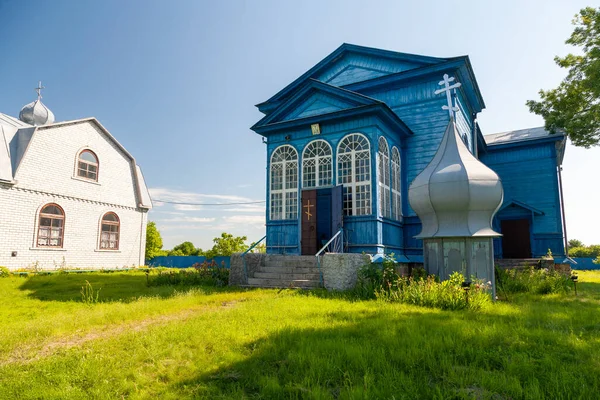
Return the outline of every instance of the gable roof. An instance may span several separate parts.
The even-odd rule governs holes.
[[[294,93],[269,114],[264,117],[250,128],[256,132],[261,134],[272,128],[287,126],[301,121],[307,125],[310,121],[311,117],[315,117],[322,121],[351,113],[363,113],[378,110],[385,115],[386,119],[398,126],[400,131],[406,134],[413,134],[409,127],[383,102],[361,94],[321,82],[311,78]],[[305,105],[310,99],[319,94],[323,97],[338,102],[334,106],[332,103],[324,113],[322,108],[317,112],[298,112],[299,107]]]
[[[11,178],[10,183],[15,183],[14,178],[25,154],[34,136],[40,132],[53,129],[67,125],[74,125],[84,123],[92,123],[105,134],[105,135],[130,161],[134,169],[134,180],[136,193],[139,200],[138,207],[146,209],[152,209],[152,204],[141,170],[133,157],[96,118],[92,117],[76,120],[66,121],[40,126],[29,126],[25,128],[18,129],[10,141],[6,142],[10,161],[10,171],[6,167],[2,162],[3,155],[0,141],[0,180],[10,172]]]
[[[430,65],[446,61],[449,59],[431,57],[390,51],[344,43],[322,60],[306,72],[266,101],[256,105],[261,112],[267,112],[273,109],[272,103],[276,103],[283,100],[300,85],[309,78],[315,78],[334,63],[344,57],[345,54],[353,53],[399,61],[409,62],[421,65]]]
[[[488,146],[536,140],[551,138],[559,140],[564,139],[564,133],[559,131],[553,134],[548,131],[543,127],[538,127],[534,128],[531,128],[485,135],[484,138]]]
[[[497,213],[499,213],[503,210],[508,208],[509,207],[519,207],[528,211],[532,212],[532,214],[537,215],[542,215],[546,214],[544,212],[529,205],[523,202],[516,200],[512,199],[507,202],[499,209]]]

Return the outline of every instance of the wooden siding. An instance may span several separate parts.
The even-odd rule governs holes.
[[[356,105],[327,94],[319,92],[315,93],[278,121],[298,119],[321,114],[325,114],[345,109],[356,107]]]
[[[370,79],[376,78],[381,76],[417,68],[423,65],[419,63],[394,60],[354,53],[346,53],[342,59],[338,60],[332,65],[318,76],[318,80],[337,86],[341,86]]]
[[[498,174],[502,181],[504,189],[504,202],[502,207],[515,200],[541,211],[544,215],[537,215],[523,207],[517,206],[510,206],[501,210],[495,218],[499,220],[506,219],[528,218],[531,222],[532,251],[534,257],[545,255],[549,247],[555,255],[564,255],[564,246],[562,242],[562,232],[561,207],[558,190],[558,182],[556,166],[556,154],[554,142],[550,142],[496,150],[488,146],[488,152],[480,154],[481,160]],[[500,248],[498,239],[495,248],[496,253]]]

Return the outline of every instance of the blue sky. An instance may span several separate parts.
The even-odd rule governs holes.
[[[34,99],[37,80],[44,82],[44,101],[61,121],[94,116],[138,159],[154,199],[188,202],[218,202],[259,201],[265,198],[265,148],[260,137],[248,129],[262,116],[253,105],[266,100],[344,42],[404,52],[443,57],[469,55],[488,109],[478,116],[484,134],[544,125],[541,118],[529,113],[524,101],[537,97],[538,89],[555,87],[566,74],[553,63],[553,57],[572,50],[563,43],[572,31],[571,19],[588,1],[420,1],[248,1],[34,1],[0,0],[0,111],[17,117],[20,107]],[[167,249],[187,239],[203,249],[211,247],[212,239],[223,231],[248,236],[250,241],[262,237],[264,230],[264,207],[260,205],[213,207],[176,206],[156,203],[149,218],[157,222]],[[563,175],[569,237],[600,244],[597,204],[600,193],[592,175],[600,170],[600,149],[587,150],[567,147]]]

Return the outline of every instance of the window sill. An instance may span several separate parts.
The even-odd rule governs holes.
[[[83,178],[75,176],[72,176],[71,179],[88,183],[93,184],[100,186],[102,185],[99,182],[88,179]]]
[[[49,251],[56,251],[63,252],[67,251],[67,249],[54,247],[30,247],[29,250]]]
[[[121,251],[119,250],[102,249],[96,249],[93,251],[97,252],[106,253],[121,253]]]

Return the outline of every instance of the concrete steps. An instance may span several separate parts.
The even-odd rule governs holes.
[[[320,287],[320,274],[317,266],[316,257],[312,256],[298,256],[270,255],[265,258],[265,263],[256,270],[253,275],[248,277],[247,287],[274,288],[302,288],[307,289]]]

